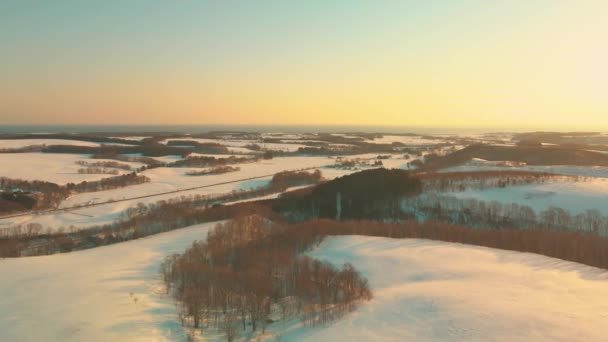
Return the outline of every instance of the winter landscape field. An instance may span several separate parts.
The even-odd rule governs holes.
[[[354,133],[346,134],[229,132],[191,133],[157,133],[131,140],[118,133],[70,134],[68,140],[57,139],[66,134],[4,135],[0,138],[10,149],[0,155],[6,166],[2,171],[2,215],[0,219],[2,291],[0,329],[5,340],[96,340],[362,340],[478,341],[493,340],[601,340],[608,307],[608,274],[604,247],[608,224],[607,185],[602,165],[588,165],[573,147],[523,142],[517,133],[498,141],[494,135],[423,136]],[[344,311],[325,317],[318,305],[332,311],[341,306],[317,301],[286,305],[302,293],[268,298],[268,307],[255,329],[251,320],[260,320],[246,306],[233,315],[229,311],[200,307],[203,316],[193,316],[185,297],[178,296],[179,284],[169,281],[162,265],[216,234],[238,234],[237,246],[288,234],[291,224],[301,235],[309,224],[329,232],[298,238],[307,247],[296,247],[296,259],[305,256],[337,268],[349,263],[369,287],[371,297],[358,299]],[[481,232],[521,231],[565,234],[565,239],[581,239],[579,248],[601,248],[571,255],[534,247],[472,239],[468,243],[448,232],[466,228]],[[484,160],[478,146],[509,150],[511,160]],[[555,166],[550,159],[558,152],[581,160]],[[526,162],[530,148],[535,150],[537,162]],[[375,173],[384,170],[398,173],[376,179]],[[340,220],[344,226],[333,227],[323,219]],[[263,221],[242,221],[247,217],[264,217]],[[229,230],[215,225],[231,221]],[[93,143],[110,139],[121,144]],[[448,229],[445,238],[434,229]],[[305,202],[312,195],[311,211]]]
[[[361,341],[517,341],[608,341],[608,0],[323,1],[239,0],[156,1],[146,0],[50,1],[0,0],[0,342],[43,342]]]

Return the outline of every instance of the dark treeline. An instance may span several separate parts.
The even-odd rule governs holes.
[[[76,161],[76,164],[86,167],[91,167],[112,168],[119,169],[129,171],[131,171],[131,167],[129,164],[123,163],[119,163],[115,161],[105,161],[89,162],[82,160],[78,160],[80,161]]]
[[[424,192],[432,191],[437,192],[462,191],[469,189],[480,189],[492,187],[504,188],[509,186],[548,182],[549,181],[577,181],[586,180],[586,177],[578,176],[568,176],[549,173],[529,171],[511,170],[500,170],[496,171],[477,171],[455,172],[432,172],[416,173],[416,177],[422,181]]]
[[[357,219],[402,219],[400,205],[402,198],[419,194],[422,190],[422,184],[420,180],[414,177],[407,171],[396,169],[389,170],[385,169],[372,169],[337,178],[329,182],[319,184],[311,191],[297,192],[289,196],[284,196],[276,201],[273,209],[286,215],[293,221],[300,221],[315,218]]]
[[[134,172],[125,174],[109,177],[93,181],[84,181],[77,183],[68,183],[64,185],[59,185],[54,183],[42,181],[32,181],[0,177],[0,192],[12,193],[18,188],[18,192],[26,192],[28,194],[17,198],[16,203],[23,202],[23,196],[27,196],[32,200],[34,204],[20,207],[10,206],[0,206],[0,213],[5,214],[12,212],[17,212],[30,209],[41,210],[55,208],[72,193],[90,192],[120,188],[132,185],[140,184],[150,181],[146,176]],[[6,200],[12,200],[7,197],[2,197]]]
[[[110,137],[98,135],[84,134],[51,133],[49,134],[8,134],[0,135],[0,140],[15,139],[52,139],[69,140],[90,142],[101,143],[116,143],[130,145],[139,145],[142,143],[140,141]]]
[[[478,158],[490,161],[511,161],[525,163],[531,165],[571,165],[594,166],[604,166],[608,165],[608,155],[598,152],[568,148],[557,146],[501,146],[493,145],[475,144],[447,155],[426,160],[423,168],[426,170],[435,170],[464,164],[474,158]]]
[[[168,146],[190,147],[195,148],[197,153],[222,154],[226,154],[231,153],[227,146],[221,145],[220,143],[210,142],[206,142],[202,143],[197,141],[191,140],[170,140],[165,144]]]
[[[193,149],[167,146],[162,144],[148,144],[150,145],[130,146],[109,145],[95,146],[85,146],[63,145],[53,145],[47,146],[42,149],[42,153],[60,153],[83,154],[111,155],[122,154],[140,154],[144,156],[157,157],[161,156],[174,155],[186,156],[193,152]]]
[[[209,233],[206,241],[196,242],[182,254],[167,257],[160,268],[168,291],[176,300],[182,324],[192,326],[196,329],[221,331],[229,342],[237,336],[263,330],[276,319],[284,320],[293,317],[299,317],[307,324],[321,324],[329,322],[354,309],[358,301],[372,298],[368,283],[350,264],[346,264],[339,270],[330,264],[297,255],[314,245],[315,239],[300,240],[294,227],[273,223],[260,215],[240,217],[218,225]]]
[[[192,156],[185,159],[176,161],[165,165],[168,167],[209,167],[225,165],[234,164],[238,164],[250,162],[255,162],[259,160],[257,157],[241,157],[231,156],[227,158],[218,158],[210,156]]]
[[[241,167],[236,167],[224,165],[225,166],[214,166],[208,169],[203,170],[199,171],[190,171],[186,172],[186,175],[191,176],[196,176],[213,175],[239,171]]]

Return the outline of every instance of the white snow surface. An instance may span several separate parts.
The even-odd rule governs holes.
[[[515,162],[505,161],[491,162],[480,159],[476,159],[463,165],[443,169],[439,172],[458,172],[481,171],[515,170],[542,172],[569,175],[595,177],[608,178],[608,167],[598,166],[586,166],[564,165],[547,165],[549,166],[538,165],[503,166],[508,164],[512,164]]]
[[[76,194],[63,201],[59,206],[65,208],[83,204],[100,203],[127,198],[136,197],[244,179],[254,177],[270,175],[283,171],[332,164],[333,160],[326,157],[280,157],[269,160],[261,160],[257,162],[238,164],[240,171],[216,175],[198,176],[187,176],[186,172],[200,170],[200,168],[168,168],[162,167],[147,170],[141,173],[150,178],[150,182],[116,189]],[[128,201],[111,203],[93,207],[79,209],[68,212],[61,212],[36,216],[32,215],[0,220],[0,229],[18,224],[39,223],[44,227],[54,230],[72,227],[83,228],[101,224],[111,223],[125,210],[140,203],[148,204],[163,200],[178,198],[182,196],[223,194],[238,190],[244,190],[263,186],[269,182],[270,177],[233,183],[215,185],[205,188]],[[349,170],[321,169],[323,176],[329,180],[355,171]],[[39,172],[32,171],[34,175],[40,176]]]
[[[196,240],[205,239],[207,232],[215,223],[207,223],[123,243],[77,252],[47,256],[10,259],[0,259],[0,272],[3,276],[0,282],[0,340],[7,341],[185,341],[186,337],[176,316],[174,303],[164,293],[158,274],[159,266],[165,255],[182,252]]]
[[[76,140],[58,139],[0,139],[0,149],[11,148],[18,148],[35,145],[64,145],[87,146],[100,146],[100,143],[81,141]]]
[[[97,180],[113,176],[106,174],[79,174],[77,169],[84,168],[74,162],[81,160],[91,162],[104,161],[101,159],[90,160],[89,155],[37,153],[0,153],[0,177],[28,180],[41,180],[56,183],[62,185],[71,182],[76,183],[84,181],[88,181]],[[136,163],[127,163],[134,167],[138,167],[144,164]],[[127,171],[117,170],[121,173],[125,173]]]
[[[271,339],[281,336],[282,341],[604,341],[608,307],[608,271],[539,255],[427,240],[347,236],[327,238],[319,247],[307,254],[334,263],[337,267],[349,261],[369,280],[374,297],[371,301],[362,303],[356,310],[330,325],[305,328],[299,324],[275,322],[269,326],[270,333],[264,337]],[[179,324],[172,301],[164,295],[157,271],[164,256],[185,251],[194,240],[203,239],[214,224],[208,223],[123,243],[73,253],[0,260],[0,273],[7,275],[0,284],[0,331],[5,341],[186,341],[186,336]]]
[[[370,140],[368,142],[380,144],[390,144],[394,142],[398,142],[407,145],[434,145],[446,142],[442,139],[431,139],[420,136],[411,136],[389,135],[383,135],[383,137]]]
[[[295,325],[284,327],[279,323],[270,329],[281,335],[282,341],[605,341],[605,328],[608,321],[608,271],[539,255],[442,242],[414,239],[396,239],[357,236],[329,237],[309,255],[339,265],[350,261],[369,281],[374,297],[371,301],[363,303],[357,310],[331,325],[313,328]]]
[[[461,192],[448,192],[444,194],[447,196],[452,196],[463,199],[471,198],[488,202],[495,201],[502,203],[516,203],[520,205],[526,205],[532,208],[537,213],[552,206],[561,208],[573,215],[578,214],[590,209],[597,209],[604,215],[608,215],[608,179],[602,178],[592,178],[594,179],[583,181],[561,181],[533,184],[511,186],[503,188],[468,189]]]

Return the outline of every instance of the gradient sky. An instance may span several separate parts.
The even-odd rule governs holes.
[[[608,130],[608,0],[549,0],[317,1],[149,1],[62,1],[0,0],[0,124],[325,124],[519,128]]]

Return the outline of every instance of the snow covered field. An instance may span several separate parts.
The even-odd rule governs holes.
[[[282,341],[530,341],[602,341],[608,314],[608,271],[537,255],[425,240],[350,236],[329,238],[308,254],[338,265],[351,261],[369,280],[375,298],[361,305],[356,311],[330,325],[312,328],[293,324],[274,323],[269,326],[272,336],[266,335],[266,339],[274,340],[280,335]],[[172,301],[163,295],[157,273],[159,265],[165,255],[184,251],[194,240],[202,239],[213,225],[209,223],[182,229],[124,243],[77,252],[47,256],[0,260],[0,273],[11,275],[0,282],[0,330],[3,341],[184,341],[186,337],[179,324]]]
[[[441,172],[457,172],[480,171],[516,170],[529,171],[543,172],[567,175],[573,175],[595,177],[608,178],[608,167],[596,166],[579,166],[561,165],[539,166],[532,165],[512,166],[496,166],[497,162],[489,162],[483,163],[480,159],[460,166],[458,166],[442,169]]]
[[[63,208],[92,203],[100,203],[127,198],[142,196],[239,180],[252,177],[266,176],[283,171],[333,164],[334,160],[326,157],[282,157],[269,160],[261,160],[257,162],[239,164],[240,171],[223,174],[200,176],[187,176],[185,172],[202,169],[186,168],[156,168],[145,171],[141,173],[150,178],[150,182],[116,189],[76,194],[63,201],[59,206]],[[229,193],[233,191],[250,189],[266,185],[270,181],[270,176],[265,178],[225,184],[214,185],[205,188],[122,202],[110,203],[99,206],[38,216],[32,215],[0,220],[0,229],[18,224],[39,223],[44,227],[56,230],[62,227],[67,229],[71,226],[78,228],[83,228],[111,222],[127,209],[141,203],[147,204],[170,199],[194,195],[213,195]],[[321,169],[325,178],[330,179],[350,173],[356,170]]]
[[[372,143],[383,144],[391,144],[397,142],[402,143],[406,145],[434,145],[446,142],[441,139],[430,139],[419,136],[405,136],[385,135],[381,138],[378,138],[368,141]]]
[[[600,178],[596,178],[591,180],[585,181],[550,182],[539,184],[520,185],[503,188],[470,189],[460,192],[449,192],[444,194],[447,196],[454,196],[462,199],[471,198],[488,202],[495,201],[502,203],[516,203],[520,205],[526,205],[534,209],[537,213],[552,206],[564,209],[572,215],[576,215],[589,209],[597,209],[604,215],[608,215],[608,179]]]
[[[608,321],[608,271],[537,255],[425,240],[350,236],[329,238],[309,255],[340,265],[349,261],[369,279],[374,298],[341,320],[327,327],[311,328],[294,327],[281,333],[282,327],[272,327],[273,331],[281,334],[281,341],[301,340],[306,341],[605,341],[605,325]]]
[[[231,151],[238,153],[252,154],[254,151],[244,148],[247,145],[256,144],[266,149],[292,152],[297,150],[301,147],[307,147],[306,145],[290,143],[265,143],[261,141],[253,140],[241,140],[217,139],[195,138],[171,138],[161,142],[166,144],[169,140],[178,141],[195,141],[199,143],[218,143],[227,147]]]
[[[0,139],[0,149],[13,148],[18,148],[35,145],[63,145],[86,146],[100,146],[100,143],[81,141],[74,140],[54,139]]]
[[[77,170],[84,166],[77,165],[76,161],[82,160],[90,162],[104,161],[101,159],[91,160],[88,155],[66,154],[28,153],[0,153],[0,177],[28,180],[39,180],[51,182],[62,185],[71,182],[76,183],[84,181],[92,181],[112,176],[105,174],[79,174]],[[126,163],[135,168],[144,164],[139,163]],[[127,171],[121,170],[117,170],[121,173],[125,173]]]
[[[185,341],[186,339],[175,313],[174,305],[170,299],[163,294],[158,272],[159,266],[164,256],[184,251],[194,240],[205,239],[207,231],[215,224],[209,223],[186,228],[124,243],[71,253],[48,256],[0,260],[0,274],[4,275],[0,284],[0,341]]]

